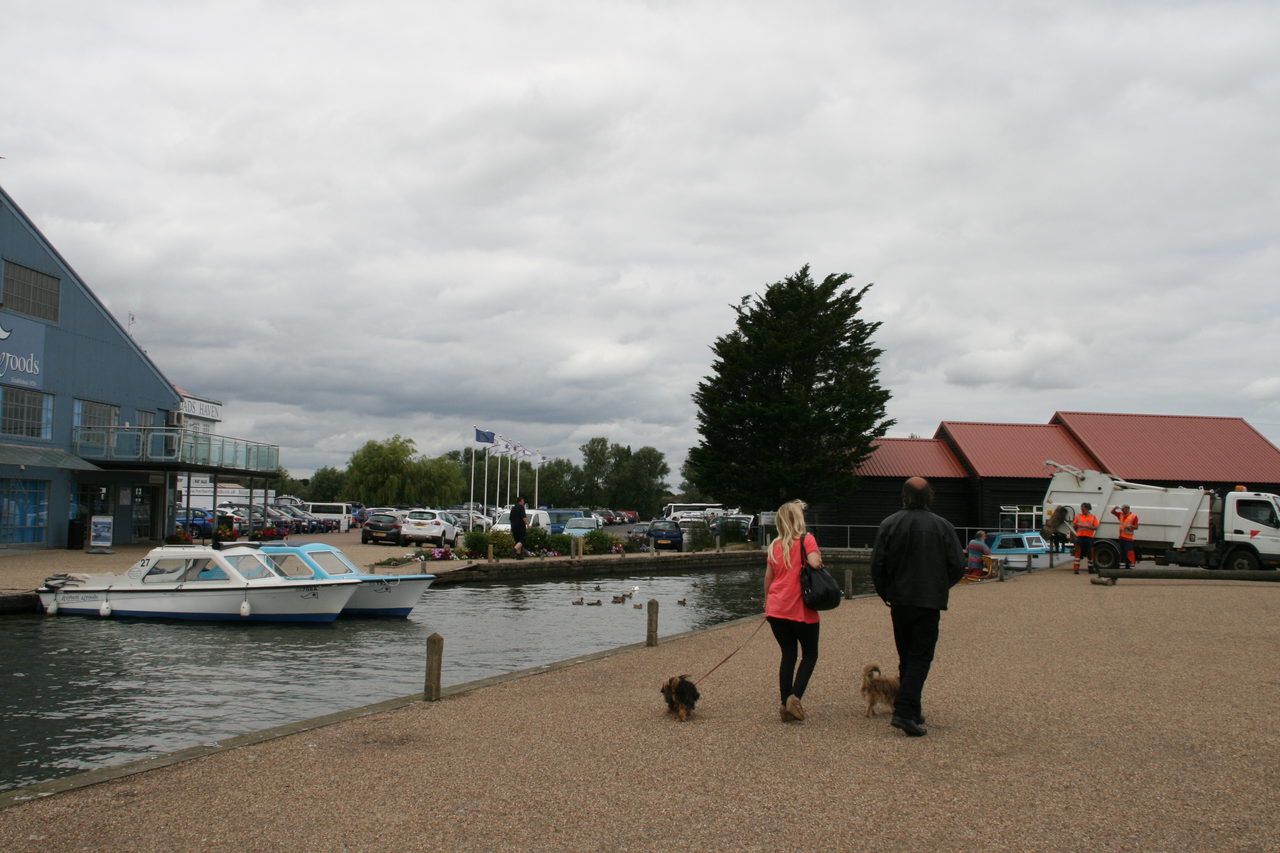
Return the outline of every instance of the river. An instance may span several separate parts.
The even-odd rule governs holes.
[[[159,622],[68,616],[0,616],[0,647],[5,685],[0,704],[0,791],[151,756],[423,691],[426,638],[434,632],[444,637],[443,686],[449,686],[644,641],[647,624],[646,601],[659,601],[659,636],[667,636],[761,613],[762,570],[743,570],[515,583],[447,586],[429,589],[407,620],[340,620],[327,626]],[[854,594],[869,592],[867,577],[856,577]],[[571,604],[575,599],[603,602],[599,607]],[[611,603],[614,595],[633,594],[624,604]]]

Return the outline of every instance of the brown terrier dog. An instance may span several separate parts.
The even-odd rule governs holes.
[[[870,717],[875,715],[875,707],[877,703],[885,704],[891,711],[899,689],[899,679],[895,676],[886,676],[881,674],[877,664],[870,664],[864,667],[861,688],[861,692],[867,701],[867,708],[865,716]]]
[[[687,674],[669,678],[661,688],[661,692],[666,700],[668,707],[668,713],[674,714],[678,721],[684,722],[692,715],[696,703],[700,696],[699,692],[693,682],[688,680]]]

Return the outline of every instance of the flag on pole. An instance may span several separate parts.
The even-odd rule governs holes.
[[[483,444],[495,444],[495,433],[490,431],[485,431],[475,428],[475,442]]]

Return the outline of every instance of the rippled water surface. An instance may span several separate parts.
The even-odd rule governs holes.
[[[422,691],[424,682],[426,637],[437,632],[446,639],[442,681],[448,686],[645,640],[647,611],[633,607],[654,598],[660,605],[659,635],[667,636],[762,612],[762,571],[742,571],[430,588],[408,620],[341,620],[329,626],[250,625],[112,620],[72,616],[12,616],[0,618],[0,669],[5,673],[0,713],[0,790],[163,753]],[[603,601],[599,607],[570,604],[579,598]],[[635,592],[625,604],[611,604],[612,596]]]

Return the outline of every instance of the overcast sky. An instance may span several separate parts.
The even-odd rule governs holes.
[[[403,434],[429,456],[470,445],[473,424],[576,464],[589,437],[663,450],[674,474],[698,437],[691,395],[711,365],[710,343],[733,328],[735,303],[811,263],[815,278],[842,271],[871,286],[863,317],[876,322],[893,435],[932,435],[943,419],[1044,423],[1058,410],[1237,416],[1280,445],[1280,5],[1272,0],[1009,2],[485,2],[294,0],[0,0],[0,182],[107,306],[176,385],[225,404],[221,433],[280,445],[282,463],[297,477],[324,465],[341,467],[363,442]]]

